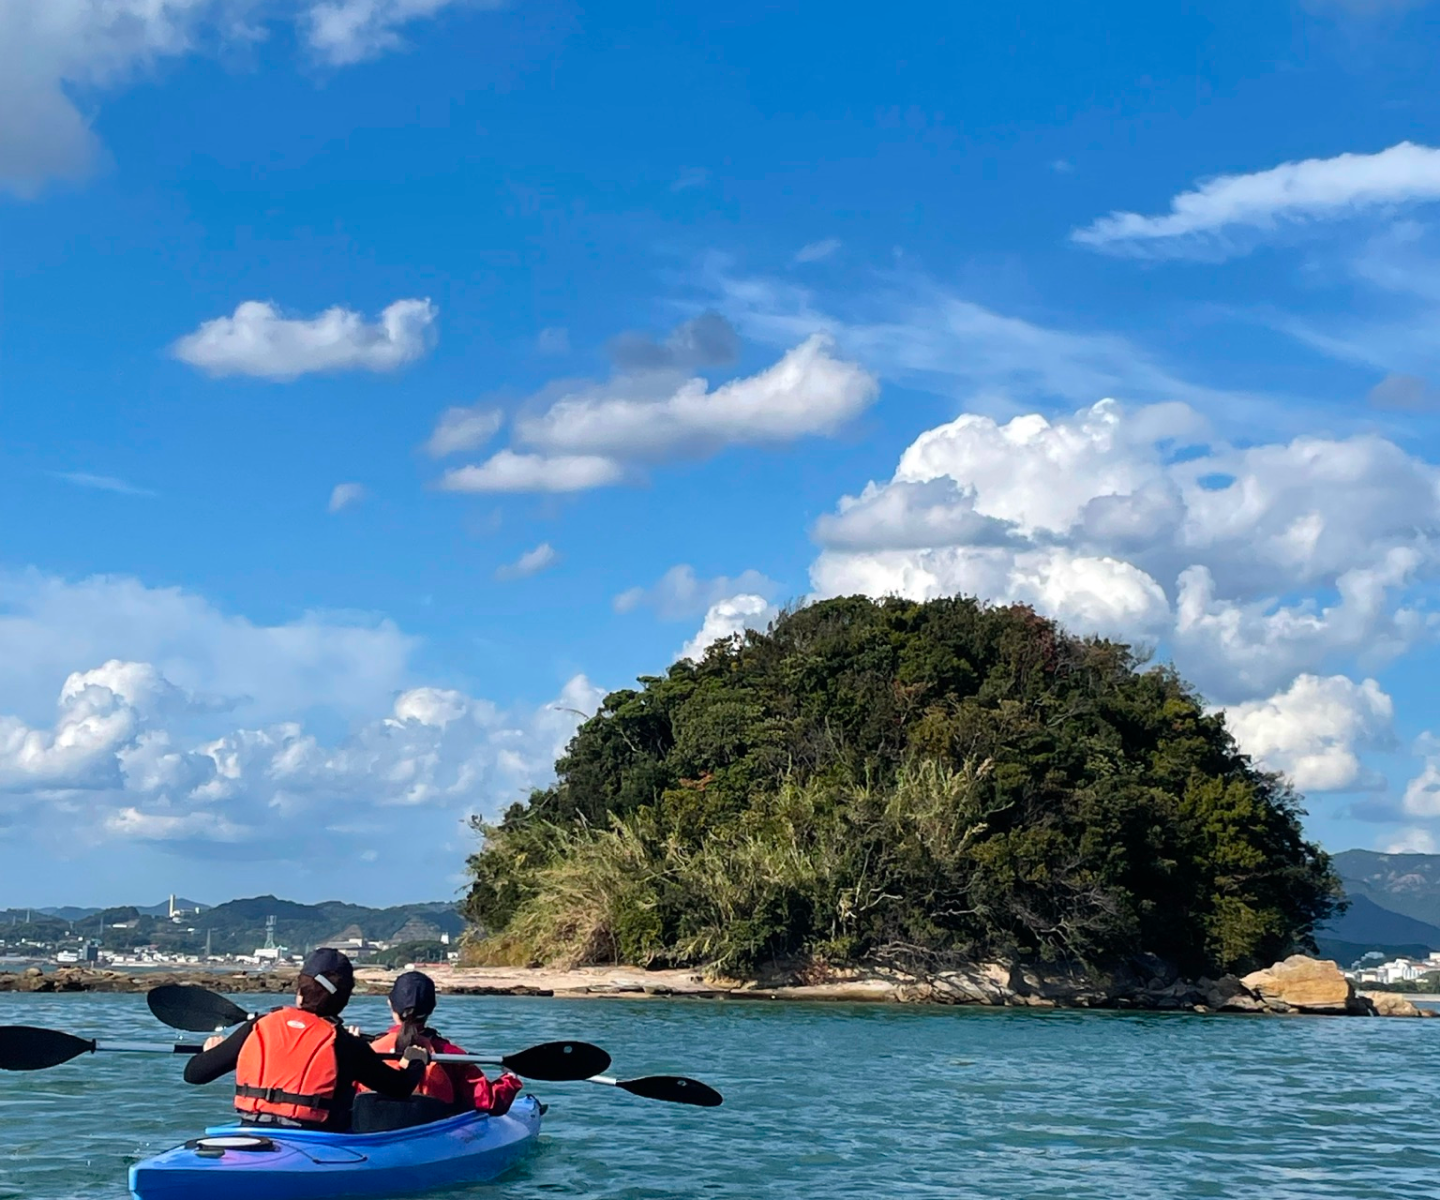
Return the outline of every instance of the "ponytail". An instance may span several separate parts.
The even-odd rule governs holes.
[[[402,1018],[399,1032],[397,1036],[395,1047],[396,1052],[402,1054],[414,1044],[425,1031],[426,1022],[430,1014],[419,1014],[407,1012]]]

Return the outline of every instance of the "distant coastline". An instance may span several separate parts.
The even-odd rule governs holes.
[[[1074,973],[1039,974],[1021,967],[992,963],[921,979],[890,972],[837,971],[824,980],[806,980],[781,975],[771,979],[739,980],[709,977],[688,969],[650,970],[631,967],[528,968],[514,967],[481,968],[421,963],[443,994],[586,998],[816,1002],[956,1004],[997,1007],[1118,1009],[1218,1013],[1402,1016],[1439,1016],[1440,996],[1357,992],[1334,963],[1295,956],[1241,981],[1232,976],[1192,983],[1170,975],[1141,978],[1096,977]],[[231,994],[285,996],[296,986],[294,970],[223,972],[123,971],[63,966],[55,970],[0,973],[0,993],[142,993],[162,983],[188,983]],[[357,973],[357,995],[385,995],[397,971],[363,966]]]

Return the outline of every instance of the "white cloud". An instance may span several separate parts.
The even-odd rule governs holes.
[[[364,485],[354,482],[336,484],[332,491],[328,506],[328,511],[333,514],[359,503],[366,497],[367,491]]]
[[[717,306],[744,335],[770,345],[791,345],[818,332],[828,334],[846,353],[881,375],[963,397],[967,408],[1013,414],[1019,404],[1092,403],[1099,396],[1119,396],[1135,402],[1182,400],[1211,412],[1232,411],[1252,427],[1263,417],[1284,418],[1272,399],[1259,395],[1208,388],[1182,380],[1125,338],[1107,332],[1061,329],[993,310],[917,274],[905,272],[876,280],[873,286],[827,297],[837,311],[829,311],[811,290],[789,281],[737,277],[720,258],[712,258],[702,272],[702,281],[715,297]]]
[[[722,601],[740,594],[759,595],[767,599],[773,598],[780,586],[759,572],[749,568],[734,578],[723,576],[707,579],[699,578],[690,564],[680,564],[671,568],[650,588],[634,587],[616,596],[613,603],[616,612],[631,612],[642,606],[651,606],[662,620],[678,620],[698,615]]]
[[[625,477],[624,467],[611,459],[594,455],[555,455],[521,454],[507,449],[498,452],[483,464],[463,467],[448,471],[438,484],[443,491],[467,493],[523,492],[560,493],[586,490],[620,483]]]
[[[1398,834],[1387,840],[1381,851],[1388,854],[1434,854],[1440,851],[1440,842],[1431,831],[1417,827],[1408,827],[1400,830]]]
[[[1427,732],[1417,740],[1416,750],[1422,756],[1424,764],[1421,772],[1409,782],[1404,794],[1402,804],[1404,811],[1412,816],[1426,818],[1440,818],[1440,739]]]
[[[178,588],[151,588],[130,577],[97,577],[73,582],[34,571],[0,572],[0,660],[6,667],[0,686],[0,712],[15,713],[32,725],[44,721],[53,709],[56,682],[108,660],[149,664],[186,695],[214,698],[206,703],[213,710],[226,701],[248,721],[264,723],[321,708],[348,720],[387,707],[395,693],[411,685],[410,659],[418,644],[387,620],[312,612],[286,623],[264,625],[222,612],[204,598]]]
[[[434,18],[446,10],[472,7],[497,8],[502,0],[320,0],[309,5],[303,24],[307,43],[318,58],[334,66],[353,65],[405,47],[400,31],[405,25],[424,19]]]
[[[476,449],[490,441],[503,425],[504,413],[496,408],[478,405],[471,407],[451,407],[443,413],[425,448],[432,457],[441,458],[457,452]]]
[[[241,19],[247,5],[226,0],[4,0],[0,5],[0,184],[23,196],[34,195],[49,179],[82,179],[92,170],[101,149],[73,93],[117,86],[164,60],[192,52],[207,32],[228,40],[247,37]]]
[[[1071,234],[1075,242],[1099,248],[1177,252],[1197,249],[1215,251],[1215,236],[1230,229],[1269,232],[1287,224],[1345,217],[1366,210],[1440,199],[1440,149],[1404,142],[1374,154],[1345,153],[1331,158],[1288,162],[1262,172],[1218,177],[1173,198],[1169,214],[1147,217],[1133,212],[1115,212]]]
[[[513,563],[504,565],[495,570],[497,579],[508,581],[528,578],[544,571],[557,564],[560,557],[549,542],[544,542],[524,553]]]
[[[795,253],[792,261],[797,264],[805,264],[820,261],[831,257],[840,249],[842,244],[838,238],[828,238],[822,240],[806,244]]]
[[[313,318],[287,318],[271,303],[252,301],[240,303],[232,316],[205,321],[196,331],[179,339],[171,349],[176,358],[216,376],[245,375],[287,381],[309,373],[349,370],[392,371],[418,358],[429,348],[437,311],[428,299],[398,300],[383,310],[377,323],[367,323],[361,314],[336,306]]]
[[[762,596],[741,594],[720,600],[709,607],[700,630],[681,650],[678,657],[698,662],[703,658],[706,651],[715,641],[734,637],[749,629],[763,629],[778,616],[778,609]]]
[[[705,458],[730,446],[776,444],[811,436],[830,436],[870,405],[879,390],[875,378],[857,364],[836,358],[825,336],[809,337],[764,371],[710,388],[703,378],[688,378],[674,366],[682,362],[713,361],[733,332],[722,317],[704,314],[680,327],[665,344],[633,337],[616,345],[617,357],[632,365],[606,384],[560,385],[535,401],[513,421],[512,447],[499,451],[484,463],[451,470],[439,482],[443,490],[466,492],[570,492],[617,484],[638,473],[637,468],[681,458]]]
[[[55,472],[55,477],[63,481],[82,488],[112,492],[119,494],[154,498],[158,494],[152,490],[133,485],[124,480],[115,477],[82,472]]]
[[[1392,737],[1393,702],[1372,678],[1358,684],[1344,676],[1321,677],[1303,673],[1284,691],[1267,699],[1244,703],[1225,709],[1226,722],[1241,749],[1267,769],[1285,774],[1301,792],[1347,791],[1384,784],[1364,771],[1358,752],[1385,746]]]
[[[661,394],[646,394],[647,383],[628,375],[609,385],[562,396],[542,412],[523,415],[516,420],[516,439],[549,454],[591,454],[634,463],[710,455],[729,445],[780,443],[805,436],[833,434],[872,403],[878,390],[874,377],[856,364],[834,358],[829,340],[816,335],[788,352],[778,363],[757,375],[738,379],[709,390],[703,379],[691,379],[677,385],[664,378]]]
[[[1181,670],[1217,700],[1228,703],[1268,696],[1338,657],[1374,666],[1394,658],[1437,630],[1414,589],[1440,572],[1440,469],[1371,434],[1342,439],[1310,437],[1238,448],[1215,442],[1193,410],[1174,404],[1131,411],[1109,401],[1053,421],[1032,413],[1003,423],[971,413],[920,435],[904,453],[891,480],[872,483],[815,524],[822,550],[810,569],[815,594],[899,594],[921,599],[961,592],[994,601],[1028,603],[1075,629],[1170,647]]]
[[[593,710],[602,694],[581,675],[571,680],[554,703],[532,712],[512,713],[454,690],[420,687],[403,692],[382,712],[357,724],[346,736],[328,743],[296,721],[232,731],[208,738],[179,734],[168,719],[188,700],[150,664],[114,662],[66,681],[53,725],[35,729],[14,717],[0,717],[0,804],[70,826],[70,835],[91,843],[117,841],[254,843],[257,855],[275,853],[296,835],[333,837],[401,828],[387,810],[425,808],[459,817],[473,810],[492,816],[552,774],[553,763],[578,724],[570,709]],[[87,817],[79,828],[72,821],[81,810]]]
[[[0,0],[0,188],[28,198],[52,180],[84,180],[103,157],[103,150],[91,127],[96,98],[140,78],[153,77],[164,63],[190,55],[220,53],[256,46],[266,40],[269,24],[297,21],[313,53],[338,66],[399,46],[398,29],[410,22],[435,16],[450,6],[494,7],[485,0],[97,0]]]

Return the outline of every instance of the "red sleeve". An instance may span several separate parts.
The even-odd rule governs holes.
[[[508,1073],[492,1083],[477,1064],[447,1064],[454,1087],[457,1107],[463,1109],[468,1108],[498,1116],[506,1113],[523,1088],[523,1082]],[[465,1054],[465,1050],[447,1041],[442,1041],[435,1046],[438,1053]]]
[[[492,1115],[500,1116],[508,1112],[513,1102],[523,1089],[523,1082],[513,1075],[506,1074],[490,1085],[491,1099],[489,1111]]]

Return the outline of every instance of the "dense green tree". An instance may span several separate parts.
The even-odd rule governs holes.
[[[699,663],[685,661],[608,697],[557,762],[557,782],[481,831],[466,914],[490,935],[480,953],[517,960],[697,962],[743,971],[777,955],[941,960],[993,954],[1104,964],[1144,950],[1193,971],[1249,967],[1309,944],[1312,928],[1333,910],[1339,888],[1326,856],[1302,837],[1298,799],[1282,779],[1258,770],[1237,750],[1223,723],[1169,668],[1145,668],[1125,645],[1073,637],[1024,606],[990,607],[963,598],[916,602],[851,597],[821,602],[785,614],[768,630],[714,644]]]

